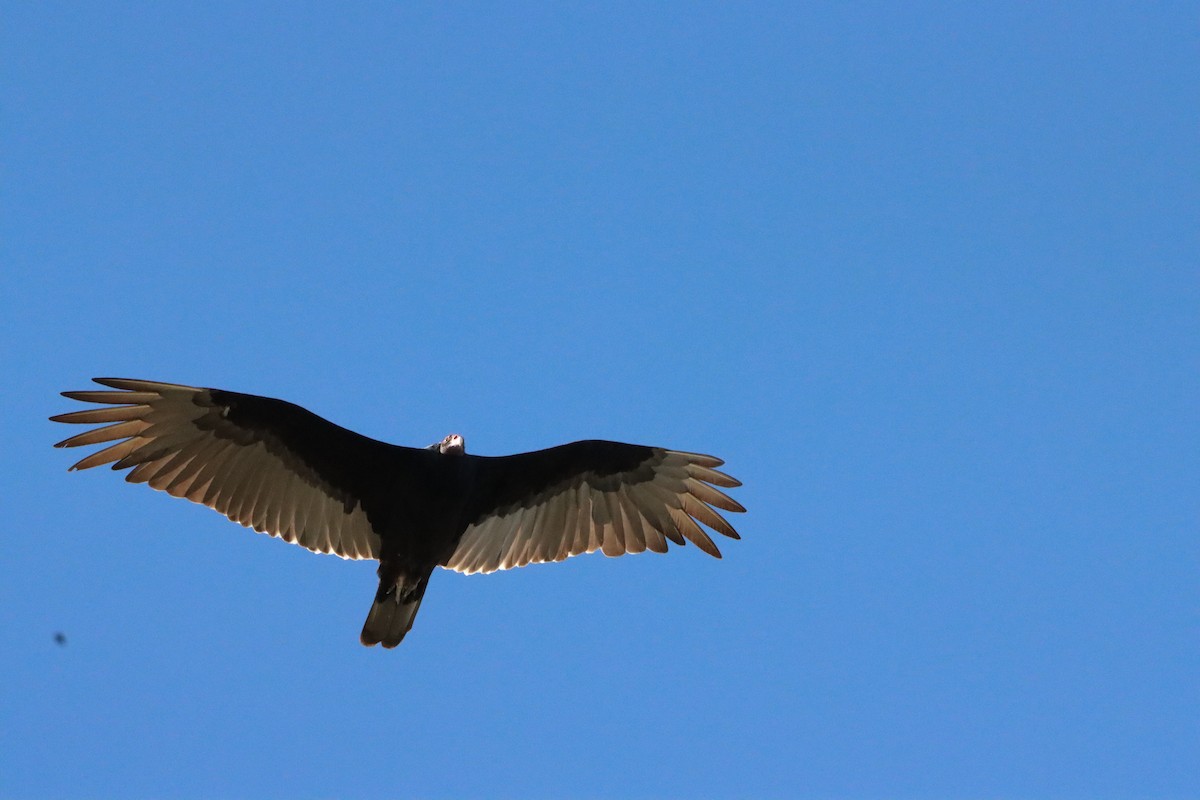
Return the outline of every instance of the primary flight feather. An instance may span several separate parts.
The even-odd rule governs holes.
[[[715,469],[724,463],[714,456],[592,439],[502,458],[467,455],[462,437],[454,433],[426,449],[385,444],[340,427],[296,405],[280,400],[223,390],[132,379],[96,378],[107,390],[64,392],[64,396],[98,406],[51,417],[56,422],[100,425],[56,444],[60,447],[106,444],[74,465],[71,470],[110,464],[114,470],[130,469],[125,479],[209,506],[237,523],[316,551],[353,559],[378,559],[379,586],[359,640],[365,645],[397,646],[411,627],[431,574],[439,566],[466,573],[491,572],[600,550],[610,556],[668,549],[668,540],[682,546],[688,540],[718,559],[721,553],[698,523],[726,536],[740,538],[715,508],[738,513],[746,509],[719,489],[740,486],[737,480]]]

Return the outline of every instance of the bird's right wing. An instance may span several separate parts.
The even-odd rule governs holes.
[[[379,483],[408,448],[385,444],[341,428],[298,406],[283,401],[222,390],[139,380],[102,378],[95,381],[119,391],[94,390],[63,393],[66,397],[102,406],[50,417],[57,422],[91,424],[110,423],[59,442],[58,447],[112,443],[75,464],[71,469],[83,469],[111,463],[114,470],[131,469],[125,480],[148,483],[152,488],[211,507],[240,524],[316,551],[353,559],[379,558],[380,539],[362,505],[363,497],[378,490]]]
[[[571,556],[600,550],[610,556],[651,551],[666,552],[668,539],[682,546],[687,539],[715,558],[721,554],[698,522],[728,537],[739,538],[735,530],[713,507],[740,513],[745,508],[713,486],[736,487],[740,482],[715,469],[724,462],[712,456],[606,441],[584,441],[533,452],[498,458],[463,456],[475,460],[476,494],[466,509],[468,525],[456,548],[443,566],[465,573],[488,572],[542,562],[559,561]]]

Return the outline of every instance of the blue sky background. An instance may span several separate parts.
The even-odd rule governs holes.
[[[1200,797],[1200,458],[1200,62],[1196,4],[853,4],[105,4],[3,3],[0,340],[6,505],[0,580],[0,794],[8,798],[643,797]],[[375,438],[422,446],[458,430],[474,453],[504,454],[590,437],[715,452],[743,482],[741,533],[718,562],[692,548],[614,560],[595,555],[486,577],[437,573],[411,637],[391,653],[356,643],[375,585],[372,565],[311,554],[100,470],[68,475],[74,455],[49,448],[68,432],[45,418],[75,405],[55,395],[96,375],[147,377],[280,396]]]

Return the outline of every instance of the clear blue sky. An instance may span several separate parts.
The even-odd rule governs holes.
[[[5,508],[0,584],[0,792],[5,798],[706,797],[1098,798],[1200,797],[1200,94],[1196,4],[569,4],[5,4],[0,29],[3,174],[0,226]],[[356,643],[375,585],[372,565],[311,554],[100,470],[68,475],[74,454],[50,449],[67,431],[45,419],[75,405],[57,396],[97,375],[144,377],[281,396],[373,437],[420,446],[461,431],[473,453],[504,454],[590,437],[717,453],[746,485],[735,494],[749,509],[719,562],[688,546],[664,556],[589,557],[484,577],[436,573],[413,634],[394,652]]]

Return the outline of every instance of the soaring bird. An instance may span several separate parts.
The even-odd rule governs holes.
[[[433,570],[439,566],[465,573],[487,573],[601,550],[607,556],[668,550],[667,540],[683,546],[686,539],[717,559],[720,551],[698,523],[733,539],[741,537],[714,508],[741,513],[744,507],[715,487],[738,487],[741,482],[715,469],[724,463],[714,456],[594,439],[505,457],[467,455],[463,437],[453,433],[425,449],[392,445],[346,430],[290,402],[231,391],[134,379],[96,378],[94,382],[112,389],[64,392],[66,398],[99,405],[49,418],[64,423],[103,424],[58,443],[56,448],[112,443],[71,466],[72,471],[111,463],[114,470],[130,470],[124,478],[212,508],[239,524],[315,551],[352,559],[378,559],[379,586],[359,639],[365,645],[397,646],[411,628]]]

